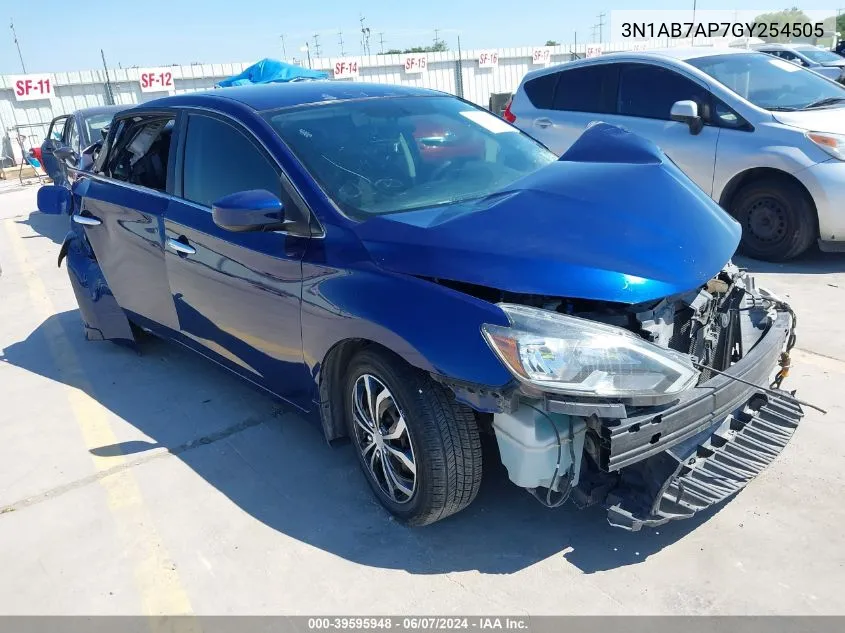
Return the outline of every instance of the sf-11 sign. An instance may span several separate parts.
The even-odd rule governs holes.
[[[335,79],[354,78],[360,76],[360,60],[357,58],[342,58],[335,61],[333,69],[333,76]]]
[[[404,69],[407,74],[421,73],[427,71],[427,56],[424,54],[411,54],[404,57]]]
[[[54,94],[54,88],[52,79],[49,74],[29,74],[27,75],[18,75],[10,76],[11,84],[16,101],[27,101],[51,98]]]
[[[498,51],[492,50],[488,51],[481,51],[478,55],[478,62],[479,68],[494,68],[498,66],[499,62],[499,58]]]
[[[139,69],[139,79],[141,92],[145,93],[150,92],[172,91],[175,87],[173,74],[171,69],[165,67],[163,68],[145,68]]]

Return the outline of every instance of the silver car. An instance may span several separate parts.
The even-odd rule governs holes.
[[[782,261],[795,257],[817,241],[822,250],[845,252],[845,87],[787,61],[766,54],[739,49],[700,47],[632,53],[614,53],[530,72],[523,79],[503,117],[561,155],[591,122],[600,120],[626,128],[655,142],[687,175],[743,225],[742,253],[759,259]]]
[[[829,50],[822,49],[809,44],[780,44],[774,43],[755,46],[754,50],[760,51],[800,65],[831,79],[845,83],[845,58]]]

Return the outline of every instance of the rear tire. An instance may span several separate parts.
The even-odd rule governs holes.
[[[789,180],[768,177],[756,180],[742,187],[733,198],[730,210],[732,214],[742,226],[742,239],[738,250],[743,254],[756,259],[776,262],[789,260],[803,253],[817,237],[817,219],[811,199],[798,184]]]
[[[473,411],[455,400],[453,394],[428,375],[388,353],[366,348],[354,357],[346,374],[344,388],[344,408],[350,437],[362,469],[379,502],[399,520],[410,525],[427,525],[460,511],[472,502],[479,490],[482,474],[481,444]],[[372,431],[375,418],[377,431]]]

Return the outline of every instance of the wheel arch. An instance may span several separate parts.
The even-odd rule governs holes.
[[[736,174],[726,185],[720,194],[718,202],[722,208],[732,215],[731,206],[736,194],[745,186],[753,182],[767,178],[777,178],[796,184],[804,193],[811,204],[815,220],[815,230],[818,235],[818,214],[815,203],[811,194],[805,185],[795,176],[785,171],[776,168],[766,167],[754,167]]]

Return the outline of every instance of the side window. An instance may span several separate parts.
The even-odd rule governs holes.
[[[558,81],[553,104],[555,110],[598,113],[615,113],[615,100],[617,88],[618,69],[616,65],[608,64],[601,64],[561,71]]]
[[[58,117],[51,122],[48,131],[47,138],[48,140],[59,141],[63,138],[65,126],[69,118],[67,115],[62,117]]]
[[[562,73],[556,72],[542,75],[525,83],[524,88],[527,97],[534,107],[540,109],[551,109],[553,105],[555,90],[559,78]]]
[[[200,115],[191,115],[188,120],[184,154],[183,181],[183,198],[208,207],[220,198],[236,192],[255,189],[264,189],[282,198],[281,177],[276,167],[258,146],[233,126],[218,119]]]
[[[131,120],[123,121],[113,140],[105,166],[105,174],[115,179],[150,188],[159,191],[165,191],[167,182],[167,169],[170,151],[174,117],[160,117],[148,118],[137,117]]]
[[[75,120],[72,118],[67,121],[64,137],[66,145],[78,152],[79,150],[79,137],[77,125]]]
[[[655,66],[640,64],[628,64],[621,71],[619,90],[619,114],[623,115],[655,119],[670,120],[670,111],[673,104],[681,100],[692,100],[697,102],[706,121],[710,102],[709,90],[673,71]]]

